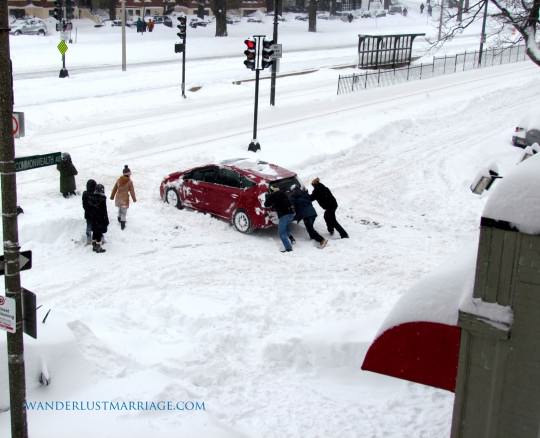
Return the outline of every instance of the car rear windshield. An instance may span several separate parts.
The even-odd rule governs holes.
[[[287,192],[291,191],[293,186],[301,187],[302,186],[296,177],[291,177],[271,182],[270,186],[274,186],[277,187],[282,191]]]

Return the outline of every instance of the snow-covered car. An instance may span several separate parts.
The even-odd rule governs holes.
[[[165,177],[160,186],[160,196],[163,201],[180,209],[187,207],[217,216],[231,222],[239,232],[248,233],[256,229],[268,228],[274,226],[277,222],[277,218],[274,212],[264,207],[265,198],[270,185],[276,186],[287,193],[294,185],[300,186],[296,173],[278,166],[262,161],[243,158],[227,160],[216,164],[210,164],[172,173]]]
[[[254,23],[261,23],[264,21],[261,18],[256,16],[257,17],[248,17],[247,22]]]
[[[113,28],[114,27],[122,26],[122,20],[118,19],[114,20],[110,20],[110,24]],[[134,24],[133,21],[132,21],[128,19],[125,24],[127,27],[131,27]]]
[[[514,134],[512,137],[512,144],[515,146],[525,148],[526,146],[530,146],[537,142],[540,146],[540,113],[531,113],[521,121],[519,125],[515,129]]]
[[[403,7],[404,6],[395,4],[396,5],[391,5],[388,10],[389,15],[393,15],[397,14],[402,15],[403,13]]]
[[[307,21],[308,19],[308,17],[304,15],[297,15],[296,17],[295,15],[295,20],[302,21]]]
[[[10,25],[10,29],[9,33],[13,35],[20,35],[24,34],[33,35],[39,35],[43,36],[47,35],[48,31],[47,27],[44,21],[35,17],[30,19],[24,19],[16,20]]]
[[[193,28],[202,27],[206,27],[209,23],[210,25],[211,21],[207,19],[201,19],[197,17],[195,17],[191,19],[189,23],[189,26]]]
[[[231,25],[234,24],[239,23],[241,22],[241,18],[237,16],[227,16],[226,19],[226,23]]]

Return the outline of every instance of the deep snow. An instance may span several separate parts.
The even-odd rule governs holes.
[[[538,70],[528,62],[463,73],[336,97],[337,70],[325,68],[315,73],[278,79],[277,106],[268,107],[269,81],[261,82],[258,157],[296,171],[306,185],[316,175],[331,188],[339,201],[338,217],[352,239],[332,239],[324,250],[316,249],[301,226],[293,227],[298,242],[292,254],[281,254],[275,229],[242,236],[227,223],[189,210],[178,211],[159,201],[159,180],[169,172],[201,163],[246,156],[252,128],[253,82],[232,85],[233,80],[253,77],[242,65],[243,38],[272,25],[242,24],[230,29],[230,37],[214,39],[213,28],[189,30],[201,59],[188,58],[188,86],[203,85],[184,100],[179,96],[179,62],[159,63],[173,57],[174,31],[164,28],[143,37],[129,34],[128,61],[144,63],[119,71],[119,29],[81,29],[67,56],[70,78],[58,80],[59,58],[56,36],[11,38],[15,77],[15,109],[26,113],[26,137],[16,141],[17,156],[60,151],[69,151],[79,172],[76,180],[81,191],[88,177],[104,184],[108,194],[125,163],[130,166],[139,201],[129,209],[127,230],[119,230],[112,201],[108,205],[111,222],[104,255],[95,254],[81,243],[85,227],[79,197],[64,200],[58,192],[58,173],[53,167],[18,173],[18,198],[25,211],[19,218],[21,248],[33,250],[33,269],[21,273],[23,286],[37,293],[41,315],[52,310],[36,341],[25,338],[29,401],[204,401],[206,411],[114,412],[47,411],[27,413],[31,437],[243,437],[356,437],[429,438],[449,435],[453,394],[359,370],[364,353],[398,298],[451,256],[476,242],[480,217],[487,196],[473,196],[468,187],[479,169],[496,160],[503,175],[512,169],[522,152],[510,145],[511,129],[539,96]],[[315,49],[283,55],[282,70],[354,61],[358,26],[425,29],[425,18],[410,8],[407,21],[401,17],[349,23],[319,21],[320,33],[307,34],[307,23],[293,21],[282,27],[283,47]],[[44,359],[52,384],[42,388],[36,380]],[[0,344],[0,380],[7,382],[5,348]],[[9,413],[0,413],[0,437],[9,434]],[[7,406],[7,384],[0,384],[0,408]],[[314,226],[327,237],[321,215]],[[345,48],[329,52],[326,48],[342,42]],[[91,70],[103,64],[115,64],[114,68]],[[225,58],[215,59],[223,47]]]

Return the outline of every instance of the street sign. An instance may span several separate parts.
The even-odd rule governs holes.
[[[16,333],[16,304],[15,299],[7,297],[0,296],[0,329],[12,333]]]
[[[63,40],[61,40],[57,47],[60,53],[63,55],[67,52],[68,48],[68,47],[65,41]]]
[[[17,138],[24,137],[25,133],[24,117],[24,113],[22,112],[13,112],[12,115],[12,133],[14,138]]]
[[[30,251],[23,251],[19,253],[19,271],[31,269],[32,265],[32,252]],[[4,255],[0,255],[0,275],[4,275],[5,273],[5,260]]]
[[[272,59],[277,59],[282,58],[282,44],[274,44],[271,46],[274,53],[273,54]]]
[[[61,159],[61,152],[56,152],[54,153],[15,158],[15,166],[16,172],[21,171],[42,167],[53,165],[60,163]]]
[[[37,340],[37,328],[36,305],[36,295],[32,292],[22,287],[22,303],[23,325],[23,332],[27,334]]]

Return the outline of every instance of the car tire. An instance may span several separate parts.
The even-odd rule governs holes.
[[[176,208],[181,209],[183,208],[178,192],[173,188],[168,188],[165,193],[165,202],[176,207]]]
[[[23,33],[19,30],[18,30],[14,32],[14,35],[20,35]]]
[[[235,211],[235,212],[232,218],[232,223],[236,230],[244,234],[248,234],[252,232],[252,222],[247,213],[243,209],[239,209]]]
[[[40,30],[36,33],[40,36],[45,36],[45,32],[44,30]]]

